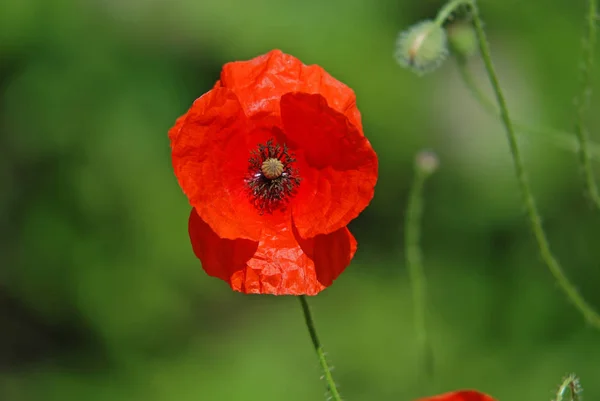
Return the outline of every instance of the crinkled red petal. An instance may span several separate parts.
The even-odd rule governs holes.
[[[349,264],[356,251],[357,245],[355,239],[345,226],[331,234],[318,236],[307,240],[299,238],[289,224],[284,224],[271,230],[265,230],[259,242],[239,239],[235,240],[221,239],[193,209],[189,221],[189,230],[192,246],[204,269],[210,275],[222,279],[229,283],[233,290],[245,293],[283,295],[315,295],[330,285],[333,281]]]
[[[346,116],[354,126],[362,132],[361,116],[356,106],[356,98],[354,92],[346,85],[334,78],[321,67],[317,65],[305,65],[299,59],[275,49],[268,53],[247,61],[238,61],[225,64],[221,73],[221,84],[235,92],[239,99],[247,115],[251,117],[265,113],[270,114],[278,114],[280,109],[279,104],[280,98],[285,94],[291,92],[300,92],[323,95],[330,107]]]
[[[282,121],[287,140],[288,146],[303,156],[300,172],[304,180],[300,186],[298,194],[293,201],[292,212],[295,224],[301,237],[309,238],[319,234],[327,234],[345,226],[362,212],[373,198],[378,171],[378,163],[377,156],[370,144],[358,128],[351,123],[346,116],[329,107],[325,98],[320,95],[312,95],[301,93],[291,93],[283,96],[281,100]]]
[[[253,256],[256,252],[258,243],[250,240],[242,239],[237,239],[233,240],[220,238],[200,216],[192,209],[189,220],[188,228],[191,242],[195,254],[202,262],[202,266],[208,275],[227,281],[238,271],[245,269],[247,263]]]
[[[177,137],[188,115],[187,111],[185,114],[177,118],[177,119],[173,127],[169,130],[168,135],[169,138],[172,142]]]
[[[173,166],[180,185],[192,205],[205,222],[222,238],[259,240],[263,226],[271,221],[279,222],[284,218],[282,213],[271,216],[260,216],[250,199],[245,182],[250,151],[272,131],[273,126],[261,127],[246,117],[235,94],[231,90],[217,86],[196,101],[186,115],[179,118],[170,132]]]
[[[493,397],[475,390],[459,390],[457,391],[449,392],[429,397],[422,398],[415,401],[496,401]]]

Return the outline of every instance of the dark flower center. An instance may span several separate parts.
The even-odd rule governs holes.
[[[257,148],[250,153],[248,173],[246,178],[246,182],[252,202],[258,210],[260,214],[268,213],[272,213],[277,210],[284,210],[286,205],[290,198],[294,196],[301,179],[298,174],[298,170],[292,166],[297,161],[284,143],[283,148],[270,139],[264,144],[259,144]]]

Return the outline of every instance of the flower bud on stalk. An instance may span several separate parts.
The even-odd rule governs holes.
[[[451,50],[458,58],[467,59],[477,51],[478,45],[476,36],[472,25],[468,22],[456,22],[447,27],[448,38]]]
[[[432,71],[439,67],[447,57],[449,52],[446,30],[433,21],[427,20],[419,23],[400,33],[397,39],[395,57],[399,64],[404,67],[410,69],[418,75],[422,75]]]

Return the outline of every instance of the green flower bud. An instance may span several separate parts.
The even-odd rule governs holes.
[[[432,71],[439,67],[446,58],[449,52],[446,31],[432,20],[426,20],[414,25],[408,29],[400,33],[397,39],[395,57],[399,64],[404,67],[412,70],[419,75]]]
[[[437,155],[432,151],[426,150],[422,150],[416,155],[415,161],[417,168],[421,170],[427,174],[432,174],[438,169],[439,165],[439,159]]]
[[[455,55],[466,59],[474,54],[477,50],[478,44],[475,32],[471,24],[467,22],[458,22],[448,26],[447,29],[450,48]]]

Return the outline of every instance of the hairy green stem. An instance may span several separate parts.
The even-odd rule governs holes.
[[[305,296],[302,295],[297,298],[299,298],[305,319],[306,325],[308,330],[315,350],[318,356],[321,367],[324,373],[324,378],[327,384],[328,389],[333,401],[343,401],[338,391],[335,383],[331,374],[331,368],[328,364],[323,348],[318,337],[310,309]]]
[[[588,134],[584,124],[585,114],[589,105],[592,89],[591,77],[592,73],[594,58],[594,50],[596,39],[596,25],[597,7],[596,0],[588,0],[588,12],[586,18],[586,24],[587,36],[584,35],[583,42],[581,78],[579,95],[576,101],[576,115],[575,132],[579,143],[578,152],[580,166],[584,177],[587,192],[590,198],[596,207],[600,209],[600,197],[591,163]]]
[[[429,380],[433,377],[434,371],[433,351],[429,339],[426,322],[427,306],[426,283],[426,279],[422,261],[422,254],[420,242],[423,207],[423,193],[424,185],[428,177],[433,173],[433,169],[424,168],[417,159],[414,181],[410,190],[405,219],[405,243],[406,261],[410,279],[413,296],[414,314],[414,323],[417,341],[424,362],[425,372]]]
[[[499,114],[506,131],[518,183],[533,234],[536,240],[542,258],[544,262],[564,293],[588,322],[600,331],[600,317],[579,293],[575,287],[568,279],[558,261],[551,251],[532,192],[527,177],[516,134],[515,128],[509,114],[507,105],[491,58],[491,54],[479,12],[476,0],[451,0],[442,9],[436,18],[436,23],[441,26],[458,8],[465,5],[471,8],[473,15],[473,23],[481,54],[490,83],[494,92],[499,109]]]
[[[518,122],[513,120],[513,127],[519,132],[524,133],[535,134],[537,139],[547,140],[556,146],[568,151],[577,152],[579,148],[579,144],[573,133],[565,132],[551,128]],[[463,82],[472,95],[483,108],[486,112],[500,118],[500,112],[496,105],[483,91],[476,81],[465,60],[460,58],[456,58],[458,67],[458,71]],[[596,161],[600,161],[600,145],[596,143],[588,141],[587,146],[590,158]]]
[[[469,1],[473,10],[473,22],[481,53],[500,111],[501,119],[505,127],[516,175],[530,222],[531,228],[536,239],[543,260],[563,291],[590,324],[600,330],[600,317],[584,299],[570,282],[564,273],[562,267],[552,253],[542,225],[540,216],[527,178],[523,161],[514,128],[510,118],[506,102],[498,80],[496,72],[491,59],[491,54],[477,5],[475,0]]]
[[[441,27],[450,17],[454,12],[462,6],[471,6],[471,0],[449,0],[440,10],[437,15],[435,21],[436,24]]]

